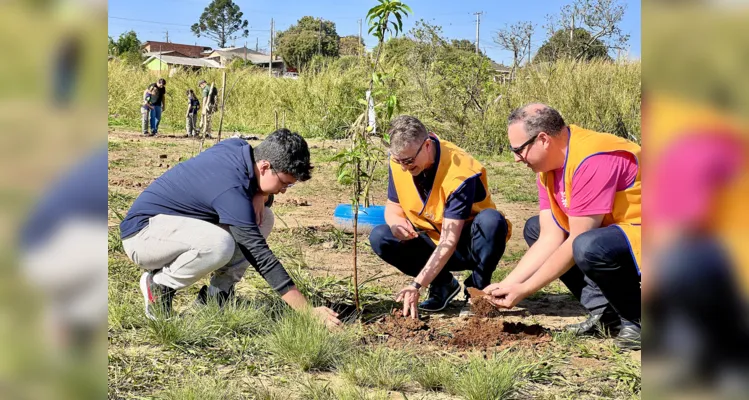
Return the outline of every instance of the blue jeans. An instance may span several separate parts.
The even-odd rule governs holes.
[[[473,221],[465,223],[455,252],[431,284],[438,286],[449,284],[453,278],[451,271],[473,270],[473,272],[464,282],[466,287],[485,288],[491,281],[491,277],[505,249],[505,240],[508,229],[507,222],[501,213],[493,209],[488,209],[480,212]],[[370,243],[373,250],[381,259],[395,267],[408,276],[417,276],[425,265],[436,247],[433,241],[423,232],[419,237],[405,241],[401,241],[394,237],[388,225],[379,225],[370,233]]]
[[[159,105],[154,105],[152,110],[150,112],[150,125],[152,134],[156,134],[158,131],[158,127],[161,119],[162,113],[162,107]]]
[[[576,264],[559,278],[591,314],[599,314],[609,310],[614,311],[625,320],[639,324],[641,317],[641,299],[640,278],[625,235],[617,226],[611,226],[591,230],[580,235],[573,241],[573,257]],[[534,216],[525,223],[524,237],[529,246],[537,241],[540,233],[539,216]]]

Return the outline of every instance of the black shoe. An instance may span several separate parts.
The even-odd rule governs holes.
[[[201,305],[207,305],[210,301],[215,300],[220,308],[223,308],[226,303],[234,299],[235,295],[233,285],[230,289],[229,292],[221,291],[216,295],[209,298],[207,285],[203,285],[201,288],[195,301],[196,304]]]
[[[430,285],[428,299],[419,304],[419,310],[430,312],[435,312],[443,310],[449,303],[452,299],[460,293],[460,285],[457,280],[453,278],[451,282],[447,285],[435,286],[434,284]]]
[[[565,330],[575,333],[577,335],[590,335],[610,333],[617,330],[621,327],[621,321],[616,312],[607,310],[599,314],[592,314],[583,322],[574,324],[566,325]]]
[[[614,340],[614,343],[620,348],[626,350],[641,350],[641,329],[639,326],[632,324],[625,324],[617,336]]]
[[[144,297],[145,303],[145,313],[146,317],[152,320],[156,320],[160,317],[168,318],[172,312],[172,301],[176,290],[156,283],[153,280],[154,272],[146,272],[141,276],[140,283],[140,288]]]

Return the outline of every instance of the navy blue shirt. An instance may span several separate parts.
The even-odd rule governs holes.
[[[107,149],[103,148],[96,151],[61,177],[41,199],[34,208],[20,232],[20,244],[25,250],[45,242],[51,235],[64,221],[77,218],[83,218],[101,221],[102,227],[106,225],[108,206],[107,202],[108,166],[108,158]]]
[[[483,201],[486,197],[486,192],[480,178],[480,174],[469,178],[450,195],[446,202],[444,214],[445,218],[461,220],[466,220],[470,215],[472,205],[477,202]],[[426,202],[433,186],[440,158],[440,149],[438,140],[431,138],[436,146],[436,152],[435,161],[431,168],[412,178],[423,203]],[[389,167],[388,190],[388,199],[393,202],[399,203],[398,195],[393,180],[392,171]]]
[[[149,218],[159,214],[173,215],[194,218],[210,222],[238,226],[247,226],[256,224],[252,200],[254,194],[258,191],[254,168],[253,152],[251,146],[243,140],[236,138],[222,141],[195,157],[176,165],[150,184],[135,201],[120,225],[122,239],[137,233],[147,225]]]

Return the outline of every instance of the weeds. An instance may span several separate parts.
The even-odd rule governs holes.
[[[444,358],[431,358],[419,363],[413,370],[413,379],[417,382],[426,390],[431,390],[433,391],[442,390],[453,385],[455,378],[455,367],[451,362]]]
[[[175,387],[161,392],[156,398],[166,400],[219,400],[241,398],[240,391],[236,383],[217,378],[207,377],[194,376],[181,383]]]
[[[629,396],[639,395],[641,391],[641,363],[636,361],[631,358],[629,353],[623,353],[614,345],[610,345],[607,349],[611,359],[614,363],[614,367],[607,373],[608,377],[617,381],[617,389],[625,390]]]
[[[519,386],[519,378],[522,373],[522,363],[515,355],[509,355],[506,351],[495,355],[491,359],[485,360],[479,357],[474,357],[462,368],[453,384],[448,387],[449,391],[468,400],[500,400],[509,398],[515,393]]]
[[[286,363],[294,365],[303,371],[316,370],[329,370],[333,368],[345,357],[351,352],[354,342],[354,337],[350,331],[342,330],[330,332],[315,316],[308,312],[288,312],[274,325],[267,339],[267,347],[271,354]]]
[[[378,388],[388,390],[398,390],[404,388],[412,378],[413,356],[405,352],[389,349],[385,347],[378,347],[373,350],[368,350],[364,352],[352,355],[341,369],[344,376],[351,382],[357,385]]]

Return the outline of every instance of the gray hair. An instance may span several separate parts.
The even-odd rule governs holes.
[[[406,115],[401,115],[391,120],[388,132],[390,136],[390,149],[391,153],[399,154],[399,153],[413,144],[421,144],[426,140],[428,133],[426,128],[417,118]]]
[[[310,155],[307,143],[298,133],[294,133],[284,128],[272,133],[257,146],[254,149],[254,161],[267,160],[275,171],[289,174],[295,177],[299,181],[305,181],[310,179],[313,167],[310,162]]]
[[[523,122],[525,130],[529,138],[536,136],[541,132],[544,132],[551,136],[557,136],[564,128],[566,124],[560,113],[547,105],[539,103],[532,103],[515,109],[508,118],[508,126],[517,122]]]

